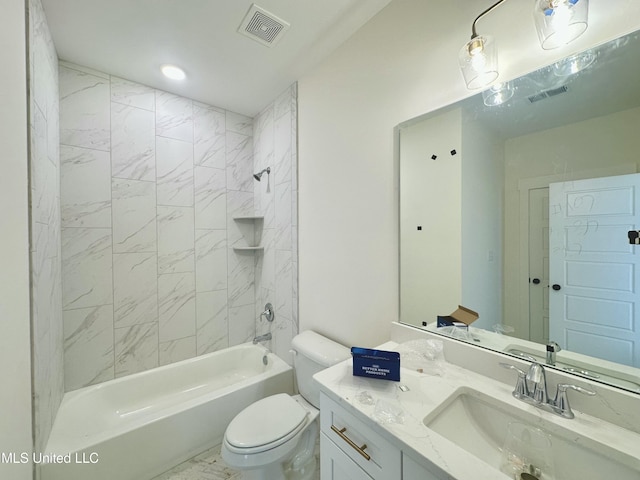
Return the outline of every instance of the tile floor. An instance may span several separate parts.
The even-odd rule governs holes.
[[[220,445],[198,455],[188,460],[155,478],[152,480],[241,480],[241,472],[233,469],[227,466],[221,456],[220,451]],[[316,469],[315,480],[320,480],[319,467],[319,448],[316,448],[316,457],[318,467]]]

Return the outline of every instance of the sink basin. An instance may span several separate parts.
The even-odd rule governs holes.
[[[536,415],[473,389],[461,388],[423,419],[423,423],[429,428],[481,460],[499,470],[501,462],[502,450],[508,426],[512,422],[523,423],[533,428],[539,428],[549,435],[552,446],[552,457],[555,468],[553,476],[542,475],[540,480],[601,480],[609,478],[619,480],[640,480],[640,461],[637,456],[612,448],[596,438],[586,437],[570,429],[570,420],[561,419],[555,422],[548,421],[543,417],[549,414],[542,412]]]

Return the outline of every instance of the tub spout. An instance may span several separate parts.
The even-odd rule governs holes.
[[[253,344],[256,344],[263,341],[267,341],[272,339],[272,335],[270,332],[265,334],[257,336],[253,339]]]

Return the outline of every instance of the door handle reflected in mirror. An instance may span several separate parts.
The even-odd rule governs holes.
[[[540,279],[538,278],[534,278],[532,281],[532,283],[538,285],[536,284],[540,284]]]

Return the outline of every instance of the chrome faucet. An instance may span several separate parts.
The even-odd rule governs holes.
[[[571,389],[590,396],[596,395],[596,392],[580,386],[569,384],[558,384],[556,394],[553,400],[549,398],[547,392],[546,375],[544,367],[540,363],[533,362],[526,373],[513,365],[504,363],[499,363],[502,367],[514,370],[518,373],[518,379],[512,395],[518,399],[541,409],[563,417],[569,419],[576,417],[570,407],[567,390]]]
[[[553,341],[549,341],[546,346],[546,365],[556,366],[556,354],[562,350],[559,344]]]
[[[261,335],[257,336],[253,339],[253,343],[254,345],[260,342],[267,341],[272,339],[272,335],[269,331],[268,333]]]

